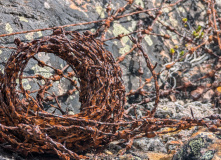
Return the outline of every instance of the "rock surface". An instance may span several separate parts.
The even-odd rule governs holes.
[[[134,139],[133,145],[137,150],[144,151],[144,152],[151,151],[164,153],[168,153],[167,152],[165,145],[165,144],[162,143],[158,137],[150,138],[143,137],[143,138],[135,140]]]
[[[199,130],[198,132],[194,133],[191,137],[191,138],[174,156],[172,160],[181,160],[188,159],[192,160],[196,159],[205,160],[216,160],[221,159],[221,139],[220,135],[216,135],[212,133],[207,132],[204,130]]]
[[[210,103],[203,103],[199,101],[195,101],[193,102],[186,100],[185,102],[181,100],[177,100],[176,102],[169,102],[165,99],[164,101],[163,98],[159,104],[158,109],[156,113],[156,117],[161,118],[167,118],[180,119],[184,117],[192,117],[191,112],[191,108],[193,112],[195,118],[200,119],[207,116],[208,115],[216,114],[217,113],[217,109],[214,109],[212,104]]]

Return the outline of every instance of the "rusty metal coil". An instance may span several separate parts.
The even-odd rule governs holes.
[[[77,152],[109,142],[109,139],[103,134],[98,132],[115,133],[119,126],[106,126],[97,124],[96,121],[109,123],[118,122],[123,116],[123,109],[125,102],[125,88],[122,79],[122,73],[119,66],[115,61],[111,53],[104,49],[102,42],[93,38],[93,36],[84,34],[82,35],[74,31],[71,32],[56,30],[53,35],[27,43],[23,43],[18,39],[14,40],[17,46],[17,51],[12,54],[7,63],[4,70],[5,74],[1,76],[1,90],[0,94],[1,132],[3,139],[7,141],[9,148],[14,149],[27,155],[29,152],[56,153],[63,159],[76,158],[80,157],[72,151]],[[79,90],[80,96],[79,100],[81,103],[80,113],[71,116],[65,115],[55,115],[45,112],[41,102],[46,101],[46,91],[51,87],[51,83],[57,78],[65,76],[61,70],[55,69],[55,74],[47,79],[39,75],[35,75],[34,78],[45,81],[45,85],[41,86],[37,93],[37,97],[32,97],[29,91],[24,89],[22,82],[23,76],[23,72],[31,58],[37,60],[39,66],[44,67],[45,63],[36,59],[35,55],[40,52],[52,53],[67,62],[73,70],[75,75],[79,80],[80,85]],[[76,83],[70,79],[71,83],[77,87]],[[19,85],[19,92],[16,88],[16,85]],[[16,79],[19,79],[19,83],[16,83]],[[96,123],[89,122],[89,120],[94,122]]]

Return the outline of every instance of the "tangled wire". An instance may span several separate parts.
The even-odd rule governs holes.
[[[93,131],[97,130],[109,133],[116,132],[117,126],[110,127],[98,126],[89,127],[86,120],[98,120],[102,122],[118,122],[122,117],[123,111],[123,107],[125,103],[125,89],[122,82],[121,75],[121,70],[115,61],[111,53],[105,50],[102,46],[101,42],[90,36],[81,35],[76,32],[65,32],[62,33],[54,32],[59,35],[49,36],[26,44],[22,43],[17,39],[15,41],[18,47],[17,51],[11,56],[5,68],[5,74],[1,79],[1,118],[5,119],[1,124],[13,126],[18,126],[20,132],[18,132],[19,136],[30,137],[22,142],[14,137],[13,144],[19,146],[19,150],[23,150],[29,148],[29,152],[45,150],[54,148],[59,155],[62,155],[58,149],[62,149],[59,145],[57,149],[52,146],[58,142],[55,142],[47,147],[47,141],[54,142],[51,138],[56,136],[59,143],[64,143],[73,150],[84,150],[91,146],[99,144],[102,141],[109,141],[100,136],[94,139],[88,133],[88,129],[83,127],[86,127]],[[72,85],[75,86],[74,90],[69,90],[68,95],[72,94],[76,90],[80,90],[81,113],[73,116],[71,121],[66,117],[58,117],[50,115],[44,111],[43,103],[53,99],[49,97],[45,97],[52,86],[52,81],[58,81],[62,76],[71,81]],[[44,62],[35,58],[35,55],[39,52],[52,53],[66,61],[75,72],[65,76],[61,70],[55,69],[55,74],[48,78],[38,75],[33,76],[38,80],[44,80],[45,84],[37,91],[36,99],[32,97],[30,91],[25,90],[22,83],[23,76],[23,72],[30,59],[35,59],[41,67],[47,66]],[[74,75],[79,78],[80,87],[76,86],[76,81],[70,78]],[[33,138],[39,143],[39,146],[32,146]],[[19,79],[19,90],[16,89],[16,79]],[[60,129],[61,135],[57,134]],[[83,117],[83,122],[79,119]],[[62,124],[64,127],[58,127]]]
[[[160,119],[154,117],[160,96],[167,96],[174,92],[193,87],[192,81],[187,81],[178,87],[173,73],[177,72],[176,65],[180,65],[182,60],[198,63],[208,57],[203,55],[196,59],[196,50],[201,49],[213,56],[217,58],[217,64],[211,72],[195,81],[210,77],[214,77],[216,72],[220,70],[221,57],[206,47],[214,41],[221,47],[221,44],[219,36],[220,32],[215,24],[216,18],[214,18],[214,27],[213,25],[212,13],[208,13],[210,25],[204,31],[206,35],[203,39],[199,36],[191,39],[190,35],[184,36],[179,33],[176,29],[158,20],[165,1],[160,8],[146,9],[135,5],[136,11],[127,14],[117,15],[125,11],[127,6],[132,5],[133,1],[128,0],[126,5],[111,14],[111,9],[109,5],[107,8],[108,17],[106,19],[78,24],[67,25],[62,27],[81,25],[102,22],[101,26],[94,34],[87,31],[82,34],[75,31],[65,31],[57,27],[33,30],[2,35],[0,37],[42,30],[58,29],[51,35],[26,43],[21,42],[19,39],[15,39],[16,48],[9,48],[17,50],[12,53],[5,66],[4,74],[0,73],[0,141],[3,147],[9,149],[14,150],[24,155],[31,153],[51,153],[56,154],[62,159],[77,159],[86,158],[84,155],[77,155],[82,151],[87,151],[93,148],[97,148],[102,147],[114,140],[123,140],[122,144],[127,142],[127,146],[122,153],[131,147],[134,139],[145,137],[151,138],[157,135],[189,128],[193,126],[205,126],[211,131],[221,134],[221,117],[218,115],[214,115],[200,119],[195,119],[192,111],[192,118],[182,118],[181,120],[171,119]],[[145,34],[158,36],[166,40],[172,38],[167,34],[158,34],[152,32],[154,23],[158,22],[168,30],[183,38],[183,40],[192,44],[192,48],[185,48],[185,54],[178,50],[175,52],[180,52],[177,58],[173,61],[164,65],[162,70],[158,73],[154,72],[157,64],[153,65],[149,57],[142,47],[141,42]],[[137,88],[126,93],[122,78],[122,72],[119,66],[119,62],[123,61],[126,56],[136,50],[139,54],[139,71],[140,80],[143,72],[140,59],[144,59],[146,66],[150,71],[152,76],[146,79],[145,83]],[[135,15],[141,13],[146,13],[153,21],[149,27],[144,27],[141,20],[138,24],[138,30],[127,34],[121,34],[113,38],[105,39],[105,35],[113,21],[127,16]],[[112,54],[103,47],[104,42],[113,39],[120,39],[128,35],[133,44],[133,46],[129,52],[123,54],[115,60]],[[67,95],[70,96],[79,91],[80,113],[73,115],[69,115],[61,106],[58,101],[58,97]],[[61,70],[53,67],[38,59],[36,55],[41,52],[48,54],[53,54],[67,62],[67,66]],[[24,76],[23,72],[31,60],[35,61],[39,67],[48,67],[53,70],[53,74],[48,77],[38,74],[31,76]],[[155,105],[151,111],[147,110],[145,116],[139,118],[135,118],[129,115],[129,109],[135,109],[137,104],[145,104],[155,99]],[[55,82],[59,81],[63,78],[67,79],[71,84],[73,88],[61,95],[57,96],[49,92]],[[26,90],[23,84],[23,79],[34,79],[45,83],[38,83],[39,89],[32,91]],[[125,111],[126,97],[136,94],[142,95],[144,99],[140,102],[136,104],[131,104]],[[158,75],[165,83],[169,77],[174,79],[173,86],[171,89],[160,89],[157,77]],[[154,80],[156,94],[150,98],[145,97],[151,93],[143,88],[144,86],[152,81]],[[61,115],[50,113],[44,110],[47,103],[55,109],[60,111]],[[206,1],[211,11],[216,15],[213,1]],[[216,79],[210,87],[216,89],[221,85],[220,81]],[[164,80],[161,75],[164,71],[168,71],[168,77]],[[166,7],[172,7],[183,1],[180,0]],[[169,131],[163,131],[159,129],[168,128],[174,128]],[[72,68],[71,72],[65,72],[66,67]],[[149,12],[153,10],[158,10],[154,15]],[[53,101],[57,102],[57,106],[50,104]],[[130,36],[137,33],[137,39]],[[208,33],[210,33],[214,36],[210,38]],[[174,48],[171,53],[174,58]],[[100,41],[96,38],[100,34]],[[197,31],[200,35],[203,31]],[[216,98],[220,101],[220,97]]]
[[[74,152],[84,151],[93,148],[99,147],[117,139],[124,139],[130,142],[127,148],[130,148],[134,138],[147,137],[152,137],[165,132],[155,132],[163,127],[177,127],[174,131],[181,129],[189,128],[196,125],[206,125],[210,126],[210,130],[217,131],[221,131],[216,127],[220,125],[220,121],[211,127],[210,121],[186,119],[181,120],[157,119],[146,116],[134,121],[129,121],[128,117],[123,117],[124,113],[125,97],[125,88],[123,84],[121,69],[114,59],[111,53],[104,49],[101,41],[94,39],[92,35],[86,33],[82,35],[74,31],[66,31],[56,30],[53,35],[27,43],[23,43],[18,39],[14,40],[17,46],[17,51],[12,54],[7,63],[5,69],[5,74],[1,75],[0,110],[1,124],[0,128],[1,142],[7,142],[6,148],[15,149],[16,151],[26,155],[31,152],[44,153],[56,153],[61,159],[77,159],[84,158],[84,156],[79,156]],[[37,59],[35,56],[38,52],[52,53],[66,61],[74,71],[65,75],[61,70],[53,68],[56,73],[48,78],[38,75],[32,76],[32,78],[45,81],[44,85],[40,86],[35,98],[32,96],[30,91],[24,89],[22,82],[23,76],[23,72],[28,62],[32,59],[36,60],[39,66],[47,66],[44,62]],[[52,85],[52,81],[57,81],[62,77],[67,78],[75,88],[66,92],[70,96],[74,91],[79,90],[80,94],[81,110],[80,114],[70,115],[58,115],[45,112],[42,104],[55,98],[49,95],[48,91]],[[78,87],[76,81],[71,79],[74,75],[79,79],[80,87]],[[16,79],[19,79],[19,87],[17,87]]]

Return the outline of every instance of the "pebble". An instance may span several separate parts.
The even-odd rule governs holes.
[[[48,2],[44,2],[44,6],[46,9],[50,9],[51,8]]]

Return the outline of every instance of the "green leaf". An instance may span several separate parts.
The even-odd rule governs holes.
[[[199,32],[202,28],[203,27],[199,25],[196,30],[196,32]]]
[[[194,37],[200,36],[199,35],[199,33],[195,31],[192,32],[194,33],[192,33]]]
[[[204,32],[201,32],[200,37],[201,39],[204,35]]]

